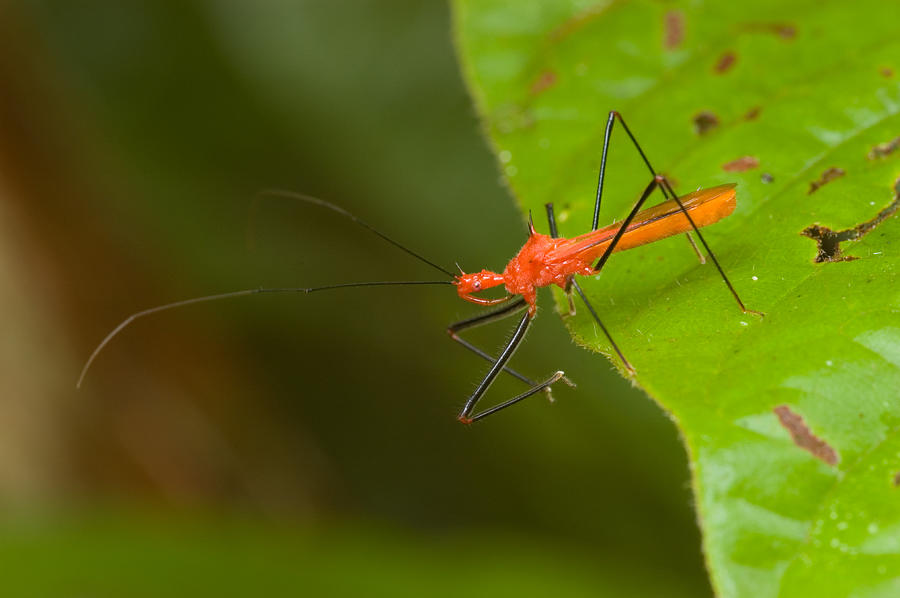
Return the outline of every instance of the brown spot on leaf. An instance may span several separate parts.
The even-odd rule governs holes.
[[[793,411],[786,405],[779,405],[773,410],[782,425],[789,433],[795,445],[809,452],[814,456],[829,465],[834,466],[840,461],[838,455],[828,443],[814,435],[807,426],[801,416]]]
[[[727,172],[741,172],[753,169],[759,167],[760,163],[756,157],[750,156],[744,156],[742,157],[722,165],[721,168]]]
[[[693,119],[696,133],[702,136],[719,126],[720,122],[716,114],[710,111],[704,110],[695,115]]]
[[[673,50],[678,48],[684,39],[684,14],[677,10],[669,10],[664,17],[664,36],[663,45],[666,50]]]
[[[722,74],[731,69],[734,65],[737,59],[737,54],[732,51],[728,51],[722,54],[714,67],[714,71],[718,74]]]
[[[841,231],[833,231],[827,227],[815,224],[803,230],[800,234],[816,241],[818,249],[818,254],[815,259],[815,263],[830,262],[851,261],[859,258],[851,256],[843,256],[841,252],[840,243],[846,241],[854,241],[861,238],[876,228],[880,223],[894,214],[900,207],[900,179],[896,179],[894,188],[895,198],[873,218],[852,228]]]
[[[797,33],[796,27],[790,24],[773,24],[770,29],[777,35],[783,39],[787,40],[791,40],[795,38]]]
[[[750,121],[755,120],[759,115],[761,111],[761,106],[754,106],[745,113],[744,118],[745,120]]]
[[[900,471],[899,471],[894,475],[893,480],[893,484],[895,487],[900,486]]]
[[[887,78],[891,78],[894,74],[894,70],[892,68],[888,67],[882,67],[879,71],[881,75]]]
[[[609,3],[598,3],[589,6],[575,14],[553,30],[549,35],[550,40],[554,42],[558,42],[574,33],[599,16],[609,7]]]
[[[890,141],[875,145],[866,156],[870,160],[886,157],[900,147],[900,135]]]
[[[838,167],[831,167],[826,170],[823,173],[817,180],[811,182],[806,195],[810,195],[826,184],[845,175],[846,174],[844,170]]]
[[[796,27],[789,23],[779,23],[750,23],[744,25],[740,28],[744,31],[752,33],[772,33],[784,40],[792,40],[796,37],[797,33]]]
[[[557,80],[557,76],[555,72],[550,70],[548,70],[541,73],[531,86],[530,90],[533,95],[537,95],[556,84]]]

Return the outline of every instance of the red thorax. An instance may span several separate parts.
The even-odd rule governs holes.
[[[527,242],[511,260],[501,275],[487,270],[457,276],[455,282],[459,296],[464,300],[484,305],[493,305],[509,300],[515,295],[521,295],[529,305],[529,309],[533,314],[536,309],[537,288],[554,284],[564,288],[568,277],[574,274],[586,275],[592,272],[591,260],[593,255],[588,256],[582,251],[578,251],[577,242],[583,237],[577,237],[573,239],[555,238],[532,231]],[[473,294],[501,284],[505,285],[508,295],[498,299],[487,299],[473,296]]]

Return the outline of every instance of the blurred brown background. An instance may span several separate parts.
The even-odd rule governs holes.
[[[579,388],[557,388],[555,406],[537,398],[467,430],[453,418],[487,366],[447,339],[445,325],[478,310],[459,301],[450,287],[343,290],[311,296],[260,296],[176,310],[137,322],[103,352],[80,392],[73,388],[79,370],[95,344],[124,317],[139,309],[187,297],[260,286],[301,286],[363,280],[433,279],[436,273],[333,213],[285,201],[261,202],[251,219],[254,193],[278,186],[327,197],[445,267],[500,268],[524,240],[524,221],[501,182],[454,61],[448,6],[431,2],[55,1],[0,5],[0,303],[4,311],[0,367],[0,491],[6,515],[0,553],[23,589],[80,590],[80,595],[122,595],[176,570],[212,593],[238,592],[237,578],[278,580],[268,591],[297,595],[319,574],[317,595],[351,593],[340,575],[353,574],[367,595],[462,589],[473,594],[520,585],[517,594],[649,595],[708,595],[690,497],[686,461],[674,427],[651,401],[616,375],[606,360],[573,346],[547,295],[541,319],[514,363],[535,378],[563,368]],[[500,346],[512,321],[469,335],[488,349]],[[143,565],[106,576],[111,554]],[[501,379],[488,399],[504,399],[520,388]],[[319,566],[305,560],[307,541],[318,547]],[[217,539],[213,550],[186,529]],[[198,566],[206,554],[224,569]],[[246,546],[255,546],[258,559],[244,559]]]

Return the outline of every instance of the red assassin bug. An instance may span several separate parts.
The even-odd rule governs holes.
[[[762,315],[746,308],[699,230],[731,214],[736,204],[735,184],[728,184],[695,192],[678,198],[666,178],[655,171],[619,112],[611,111],[606,125],[591,232],[572,238],[558,237],[553,205],[546,204],[550,235],[539,234],[529,221],[529,239],[501,273],[487,271],[456,275],[400,244],[340,207],[320,199],[300,194],[277,191],[268,193],[293,198],[330,209],[352,220],[405,252],[449,276],[452,280],[432,281],[381,281],[348,283],[306,288],[256,288],[194,298],[158,306],[132,314],[111,331],[93,351],[83,368],[77,383],[79,387],[96,356],[122,329],[138,318],[162,311],[191,304],[260,293],[308,293],[341,288],[374,286],[453,284],[462,299],[482,305],[509,304],[499,309],[454,323],[446,329],[453,340],[491,363],[490,369],[467,400],[458,416],[460,422],[469,424],[510,406],[541,391],[549,391],[552,385],[561,380],[568,382],[561,370],[539,383],[506,366],[536,315],[536,288],[555,284],[566,290],[572,315],[575,309],[571,293],[575,290],[629,372],[635,371],[611,336],[576,280],[574,275],[597,275],[613,253],[685,232],[701,261],[705,261],[689,233],[695,232],[742,311]],[[598,225],[606,163],[611,134],[617,119],[653,176],[625,220],[600,229]],[[523,310],[525,312],[507,344],[496,358],[460,337],[459,332],[505,318]],[[477,404],[502,370],[531,386],[526,392],[477,413],[473,413]],[[504,284],[508,294],[501,298],[491,299],[474,296],[478,292]],[[667,201],[644,211],[639,210],[658,187]]]

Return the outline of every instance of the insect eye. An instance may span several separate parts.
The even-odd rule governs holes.
[[[474,290],[477,291],[481,290],[481,282],[479,281],[475,281],[473,285]]]

